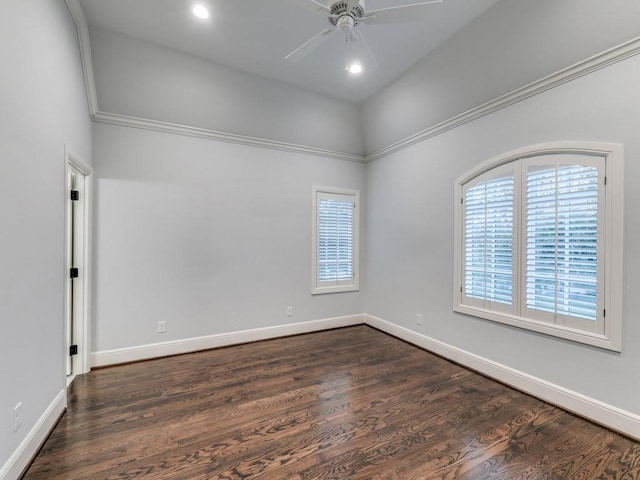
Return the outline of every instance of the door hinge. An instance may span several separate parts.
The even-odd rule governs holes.
[[[77,190],[71,190],[70,193],[70,199],[73,201],[78,201],[79,199],[79,191]]]
[[[79,276],[79,269],[74,267],[72,268],[70,268],[70,277],[71,279],[78,278]]]
[[[72,356],[77,355],[78,353],[78,345],[72,345],[70,346],[69,355]]]
[[[603,318],[606,317],[606,309],[603,309]]]

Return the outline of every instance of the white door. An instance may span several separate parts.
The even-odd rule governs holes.
[[[85,295],[84,288],[86,283],[84,279],[85,272],[84,257],[84,251],[86,247],[85,236],[85,215],[86,201],[85,176],[70,164],[67,171],[67,200],[68,204],[67,213],[67,277],[66,300],[67,304],[66,313],[66,345],[67,360],[66,373],[68,377],[79,373],[75,365],[75,361],[78,348],[80,324],[83,320]]]

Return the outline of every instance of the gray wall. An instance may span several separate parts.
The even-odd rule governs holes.
[[[640,2],[636,0],[504,0],[497,4],[429,54],[397,80],[363,104],[362,120],[367,155],[520,87],[542,78],[640,35]]]
[[[640,141],[637,130],[640,123],[640,90],[636,87],[640,74],[640,56],[636,56],[460,127],[369,164],[367,170],[367,313],[470,352],[636,414],[640,414],[640,324],[636,321],[640,300],[636,293],[640,288],[640,220],[633,207],[640,202]],[[619,354],[452,313],[454,180],[484,160],[522,146],[561,140],[594,140],[624,144],[626,152],[626,214],[623,351]],[[423,326],[415,325],[416,313],[425,314]]]
[[[361,292],[311,296],[311,262],[312,184],[358,189],[365,195],[363,164],[101,124],[94,124],[95,195],[97,226],[95,234],[94,351],[99,351],[326,318],[363,313],[365,295]],[[156,334],[156,322],[167,320],[167,334]],[[293,306],[293,317],[285,317],[287,305]]]
[[[99,106],[102,111],[202,128],[239,135],[254,137],[360,155],[364,153],[363,139],[359,108],[355,105],[329,98],[269,79],[258,77],[140,40],[99,29],[92,29],[91,42]]]
[[[3,327],[0,342],[0,470],[8,460],[58,394],[65,388],[63,335],[64,235],[64,150],[65,141],[88,164],[91,159],[91,131],[75,26],[63,1],[32,0],[3,2],[0,18],[0,57],[2,61],[0,80],[0,143],[2,150],[0,169],[0,321]],[[23,402],[23,424],[17,432],[13,433],[13,408],[19,402]]]
[[[458,347],[627,410],[639,414],[640,382],[640,326],[632,314],[638,310],[640,258],[637,242],[640,226],[632,207],[640,202],[639,177],[640,57],[630,59],[367,165],[100,124],[92,130],[88,115],[75,28],[62,0],[5,1],[0,19],[0,57],[4,61],[0,81],[0,143],[4,151],[0,179],[0,318],[7,327],[0,336],[0,466],[4,465],[64,386],[63,318],[64,250],[64,142],[86,163],[96,157],[95,263],[93,351],[367,312]],[[365,152],[361,129],[364,124],[369,153],[499,95],[637,35],[640,3],[635,0],[504,0],[363,106],[362,124],[359,108],[263,79],[258,79],[145,43],[94,31],[93,39],[102,110],[358,154]],[[451,313],[453,180],[463,172],[490,157],[526,144],[567,139],[619,142],[626,146],[626,249],[624,345],[621,355]],[[357,188],[364,193],[362,279],[361,293],[310,296],[311,186],[315,184]],[[23,427],[13,434],[13,407],[23,402]],[[166,319],[169,331],[159,338],[155,322]],[[414,326],[416,312],[426,315],[423,327]],[[294,317],[285,317],[285,306],[293,305]]]

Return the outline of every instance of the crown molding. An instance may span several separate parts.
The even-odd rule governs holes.
[[[420,142],[436,136],[462,125],[527,99],[574,80],[598,70],[636,55],[640,52],[640,37],[631,40],[543,78],[515,90],[419,132],[367,155],[365,160],[369,162],[386,156]]]
[[[235,134],[141,118],[120,114],[104,112],[99,109],[94,73],[88,24],[79,0],[65,0],[77,29],[90,116],[96,122],[132,127],[161,132],[251,146],[311,155],[362,163],[366,161],[364,156],[308,146],[294,144],[272,140]]]
[[[82,8],[78,0],[66,0],[66,4],[75,23],[77,28],[81,58],[85,83],[85,87],[88,101],[89,112],[92,117],[98,110],[98,105],[92,57],[88,24]]]
[[[165,133],[187,136],[270,149],[318,156],[361,163],[365,163],[365,157],[360,155],[346,153],[266,139],[235,134],[222,132],[201,128],[182,125],[118,114],[97,111],[91,118],[97,122],[150,130]]]
[[[378,150],[365,156],[235,134],[111,113],[99,111],[92,59],[88,23],[78,0],[65,0],[77,28],[90,115],[94,121],[207,139],[318,156],[363,163],[368,163],[396,152],[529,98],[636,55],[640,53],[640,36],[636,38],[591,57],[469,110]]]

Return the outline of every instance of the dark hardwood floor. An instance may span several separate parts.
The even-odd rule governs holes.
[[[640,479],[640,444],[363,325],[356,327],[273,340],[96,370],[76,379],[70,390],[69,407],[23,478],[29,480],[80,479],[245,479],[267,480],[351,479],[394,480],[453,479]]]

